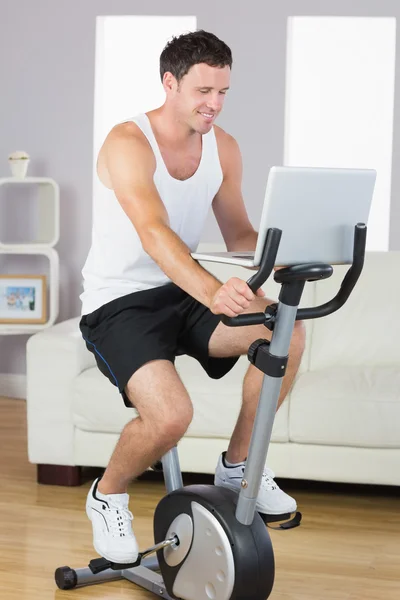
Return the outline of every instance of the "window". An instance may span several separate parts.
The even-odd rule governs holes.
[[[395,65],[396,22],[394,18],[322,17],[291,17],[288,23],[287,72],[284,164],[295,166],[315,166],[376,169],[378,174],[368,228],[367,250],[387,250],[389,245],[389,229]]]
[[[103,16],[97,18],[96,45],[95,94],[94,129],[94,155],[96,160],[98,152],[107,134],[114,125],[138,114],[160,106],[164,101],[165,95],[159,75],[159,57],[166,43],[173,36],[196,30],[198,19],[194,16]]]

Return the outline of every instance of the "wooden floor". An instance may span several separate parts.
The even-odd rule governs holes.
[[[328,489],[301,486],[296,489],[291,482],[285,482],[285,489],[296,497],[303,516],[302,526],[290,531],[271,531],[276,561],[276,580],[270,599],[277,600],[400,600],[400,535],[399,496],[395,490]],[[26,414],[24,401],[0,399],[0,599],[5,600],[33,600],[136,599],[156,597],[126,581],[119,581],[68,591],[59,591],[54,582],[55,567],[66,565],[76,568],[84,566],[96,555],[91,544],[91,526],[85,514],[85,500],[90,482],[78,488],[65,488],[37,485],[35,481],[35,466],[28,464],[26,450]],[[131,485],[131,509],[135,515],[134,528],[142,549],[152,545],[152,517],[154,505],[163,494],[163,484],[158,481],[139,481]]]

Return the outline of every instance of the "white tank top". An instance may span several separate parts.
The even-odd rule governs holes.
[[[139,237],[132,223],[123,210],[113,191],[104,186],[99,179],[95,176],[94,189],[92,243],[87,259],[82,271],[84,292],[80,296],[82,303],[82,314],[89,314],[109,301],[133,292],[153,288],[167,284],[171,281],[152,258],[144,251]],[[197,171],[187,180],[178,180],[169,175],[146,113],[131,119],[140,127],[150,144],[156,159],[156,168],[154,176],[155,185],[169,215],[170,227],[193,252],[197,249],[208,212],[223,179],[214,129],[202,136],[202,155]]]

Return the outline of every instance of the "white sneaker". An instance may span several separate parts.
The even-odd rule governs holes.
[[[92,523],[93,533],[93,544],[96,551],[99,555],[112,562],[119,563],[129,563],[134,562],[138,559],[139,549],[135,536],[132,529],[133,514],[128,510],[129,494],[111,494],[105,495],[100,493],[97,489],[99,479],[96,479],[92,485],[88,494],[86,504],[86,512],[89,519]]]
[[[297,509],[297,505],[295,500],[287,494],[281,490],[274,480],[275,475],[272,470],[265,467],[264,470],[257,500],[256,508],[257,512],[269,515],[280,515],[294,513]],[[245,462],[240,463],[229,468],[225,462],[225,452],[219,457],[214,480],[214,485],[225,487],[234,491],[240,492],[245,466]]]

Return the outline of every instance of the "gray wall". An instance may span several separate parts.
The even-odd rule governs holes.
[[[87,0],[80,2],[65,0],[22,0],[13,4],[2,0],[0,7],[0,77],[1,85],[0,106],[0,155],[3,165],[1,174],[9,173],[6,159],[9,152],[18,149],[25,149],[32,155],[29,175],[53,177],[59,184],[61,191],[61,238],[58,246],[61,262],[60,321],[79,313],[80,271],[89,247],[91,222],[92,164],[95,44],[95,19],[97,15],[160,14],[197,14],[199,28],[213,31],[231,46],[234,58],[231,90],[218,123],[237,138],[242,150],[244,165],[243,189],[248,212],[253,223],[257,223],[267,170],[272,164],[282,164],[284,113],[286,27],[287,17],[294,15],[400,16],[400,3],[396,0],[354,0],[350,8],[347,0],[282,0],[278,2],[248,0],[244,3],[220,0],[190,3],[185,0],[154,0],[146,3],[141,0]],[[396,169],[400,155],[400,108],[397,102],[394,118],[394,143],[390,248],[400,250],[400,174]],[[0,337],[0,373],[25,373],[25,337]],[[214,241],[220,239],[216,226],[210,218],[203,241]],[[397,48],[396,89],[400,81],[400,50]]]

